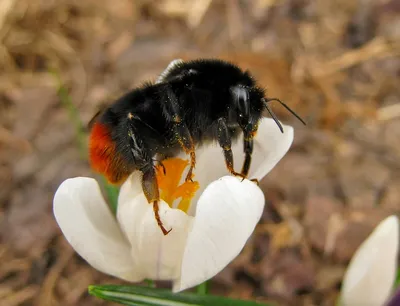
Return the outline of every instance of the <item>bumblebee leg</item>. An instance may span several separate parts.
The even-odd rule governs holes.
[[[196,159],[195,148],[193,140],[189,130],[187,126],[183,120],[180,114],[180,107],[177,98],[170,87],[168,85],[166,89],[167,99],[163,106],[163,111],[166,118],[172,122],[175,136],[185,153],[190,155],[190,167],[187,174],[185,181],[192,180],[193,172],[194,167],[195,169]]]
[[[254,138],[253,133],[246,135],[247,133],[244,136],[244,147],[245,159],[242,167],[241,174],[245,177],[247,177],[251,165],[253,149]],[[257,179],[252,179],[250,180],[254,182],[258,185],[259,183]]]
[[[238,176],[244,179],[246,178],[244,175],[235,171],[234,168],[233,154],[231,148],[231,142],[232,142],[230,133],[226,123],[226,120],[224,118],[220,118],[219,120],[218,118],[218,140],[219,144],[223,150],[226,166],[229,172],[233,175]]]
[[[142,183],[142,188],[147,199],[149,203],[153,203],[153,209],[155,217],[157,223],[164,235],[166,235],[173,229],[166,230],[161,220],[159,213],[159,202],[160,198],[159,195],[159,191],[155,172],[153,167],[149,167],[146,171],[143,172]]]
[[[188,129],[185,123],[180,120],[182,119],[178,116],[173,117],[175,136],[183,149],[185,153],[190,155],[190,167],[187,173],[185,180],[186,181],[192,180],[193,172],[196,162],[196,157],[194,145],[192,138]]]
[[[253,149],[253,138],[255,133],[257,129],[257,121],[255,116],[251,116],[250,91],[247,86],[237,85],[230,88],[233,104],[235,105],[238,116],[238,123],[242,130],[244,135],[243,147],[244,149],[245,159],[242,167],[241,174],[243,177],[247,178],[248,174],[251,164]],[[251,180],[256,182],[258,184],[258,180]]]
[[[152,158],[150,158],[150,153],[146,147],[144,142],[139,133],[135,130],[135,126],[132,124],[132,120],[136,118],[130,113],[128,115],[128,134],[131,153],[135,160],[143,166],[139,170],[143,173],[142,180],[142,188],[148,202],[153,204],[154,215],[158,225],[162,231],[165,236],[172,230],[167,231],[164,226],[159,215],[159,202],[160,198],[157,180]]]
[[[243,142],[244,147],[245,159],[242,167],[241,174],[247,177],[251,164],[253,148],[253,139],[252,135],[245,135],[244,138],[244,144]]]
[[[158,164],[162,169],[163,170],[163,174],[166,175],[166,168],[164,164],[161,160],[153,159],[153,162]]]

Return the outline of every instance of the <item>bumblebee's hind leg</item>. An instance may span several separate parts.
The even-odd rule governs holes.
[[[180,107],[177,99],[174,93],[170,87],[166,85],[166,91],[167,99],[163,104],[163,108],[164,116],[173,124],[174,135],[181,146],[185,153],[190,155],[190,167],[186,176],[185,181],[191,181],[196,162],[195,146],[192,137],[188,128],[181,115]]]
[[[222,118],[218,119],[218,140],[219,144],[223,150],[226,166],[229,172],[233,175],[241,177],[243,180],[247,177],[241,173],[237,172],[234,170],[234,166],[233,153],[231,148],[232,138],[226,122],[226,119]]]
[[[155,169],[153,165],[153,161],[150,157],[150,153],[146,147],[139,133],[136,131],[134,126],[131,121],[135,118],[130,114],[128,114],[128,133],[130,148],[133,158],[142,166],[138,169],[143,173],[142,180],[142,188],[146,198],[148,202],[153,204],[154,215],[158,225],[162,231],[165,236],[172,230],[167,231],[164,226],[159,215],[159,202],[160,198],[158,185],[156,175]]]
[[[159,213],[159,201],[160,199],[158,185],[155,171],[153,167],[149,167],[148,169],[143,172],[142,183],[142,188],[147,199],[149,203],[153,203],[153,209],[156,221],[158,225],[162,231],[165,236],[173,229],[166,230],[161,220]]]

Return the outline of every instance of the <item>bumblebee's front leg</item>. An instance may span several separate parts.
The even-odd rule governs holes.
[[[249,133],[244,133],[243,148],[244,148],[245,158],[242,168],[241,173],[243,175],[247,178],[248,174],[251,164],[253,149],[253,135]]]
[[[244,133],[244,137],[243,144],[244,148],[245,158],[242,168],[241,173],[244,177],[247,177],[251,165],[253,149],[254,137],[255,132],[251,132],[253,133]],[[257,179],[252,179],[250,180],[254,182],[258,185],[259,183]]]
[[[154,167],[150,166],[143,172],[142,183],[142,188],[147,199],[149,203],[153,203],[153,209],[156,221],[158,225],[162,231],[165,236],[173,229],[166,230],[161,220],[159,213],[159,201],[160,199],[158,185],[155,172]]]
[[[218,140],[219,144],[223,150],[226,166],[230,173],[236,176],[238,176],[244,179],[246,178],[246,176],[242,174],[235,171],[234,168],[234,164],[233,155],[231,147],[232,139],[231,135],[227,126],[226,120],[225,118],[221,118],[219,119],[218,120]]]
[[[233,105],[235,105],[238,117],[238,122],[243,132],[244,139],[243,144],[244,151],[245,155],[245,159],[242,167],[241,174],[243,177],[247,178],[249,170],[251,165],[253,149],[253,139],[255,134],[258,126],[255,115],[251,115],[250,92],[249,87],[241,85],[237,85],[232,87],[231,87],[230,91],[232,96]],[[254,179],[250,180],[258,184],[258,180]]]
[[[185,180],[186,181],[192,180],[193,172],[196,162],[195,146],[190,132],[181,115],[180,107],[177,98],[172,90],[169,86],[166,86],[166,90],[167,100],[163,105],[163,112],[168,121],[172,122],[175,136],[177,140],[183,149],[185,153],[190,155],[190,167]]]

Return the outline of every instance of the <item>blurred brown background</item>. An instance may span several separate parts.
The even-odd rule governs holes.
[[[217,57],[230,60],[251,71],[272,97],[280,97],[307,120],[309,126],[303,127],[277,105],[273,107],[284,123],[293,123],[296,129],[294,145],[289,153],[262,183],[267,202],[263,218],[251,240],[238,258],[212,281],[212,292],[219,295],[275,302],[280,305],[334,305],[345,267],[356,248],[382,218],[400,210],[400,0],[193,0],[132,1],[128,0],[0,0],[0,302],[2,306],[29,305],[107,305],[87,295],[86,289],[89,284],[119,282],[95,271],[76,255],[62,237],[52,215],[52,198],[58,185],[68,177],[92,174],[77,145],[76,128],[68,110],[59,100],[57,79],[49,71],[54,68],[58,71],[85,125],[99,106],[145,80],[154,80],[173,58]]]

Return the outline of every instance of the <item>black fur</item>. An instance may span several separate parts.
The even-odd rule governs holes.
[[[195,144],[199,145],[208,140],[217,140],[218,118],[225,118],[231,133],[232,138],[236,138],[241,129],[252,130],[260,119],[264,108],[264,92],[255,82],[251,75],[232,64],[218,60],[196,60],[179,64],[169,72],[164,81],[158,84],[148,83],[124,95],[108,108],[97,120],[109,127],[112,134],[112,138],[117,145],[117,150],[133,169],[139,169],[143,167],[143,163],[148,162],[158,153],[162,156],[173,156],[180,150],[180,146],[173,132],[173,123],[164,109],[168,101],[167,93],[170,89],[177,98],[181,118],[186,124]],[[133,125],[137,139],[141,139],[146,155],[140,160],[141,154],[132,154],[130,142],[128,135],[128,127]],[[232,91],[237,87],[248,88],[249,100],[248,111],[244,110],[241,104],[245,103],[240,97],[234,98]],[[128,113],[133,114],[133,119],[128,119]]]
[[[125,177],[135,170],[142,171],[142,188],[148,201],[152,202],[156,220],[163,233],[167,235],[169,231],[165,229],[158,213],[158,203],[160,198],[154,165],[155,156],[159,161],[183,151],[190,156],[190,167],[185,180],[191,180],[196,161],[195,148],[207,141],[217,141],[222,149],[228,171],[234,175],[246,178],[250,168],[253,149],[253,139],[264,109],[269,112],[283,133],[283,128],[268,106],[268,102],[275,100],[279,102],[301,120],[291,109],[278,99],[267,99],[261,89],[249,73],[230,63],[218,60],[196,60],[187,62],[178,62],[163,73],[157,83],[148,83],[124,95],[91,121],[104,125],[111,135],[112,142],[110,146],[115,146],[115,156],[110,156],[108,148],[96,148],[91,152],[98,159],[104,159],[112,165],[104,170],[112,181],[118,181],[120,177]],[[240,173],[235,171],[233,154],[231,149],[232,141],[237,138],[240,132],[244,133],[243,148],[245,159]]]

